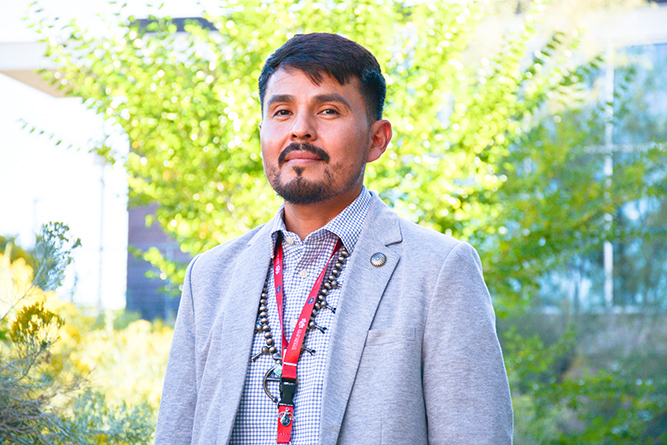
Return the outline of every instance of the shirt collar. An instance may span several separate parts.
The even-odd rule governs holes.
[[[371,195],[364,184],[360,193],[355,200],[324,226],[308,235],[304,241],[305,243],[312,242],[323,236],[327,233],[331,233],[340,238],[345,248],[352,253],[362,230],[364,221],[370,207]],[[286,230],[283,217],[284,213],[284,203],[278,210],[271,223],[272,255],[275,250],[278,233],[282,232],[283,237],[299,237],[295,234]]]

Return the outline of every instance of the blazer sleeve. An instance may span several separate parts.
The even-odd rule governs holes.
[[[467,243],[459,243],[449,254],[442,265],[429,306],[425,325],[423,345],[423,384],[428,426],[429,444],[487,444],[500,445],[512,443],[513,417],[509,387],[501,351],[495,327],[495,317],[488,291],[483,279],[480,259],[476,251]]]
[[[198,388],[195,359],[195,317],[194,304],[192,296],[191,277],[193,267],[198,257],[190,263],[186,272],[172,343],[168,359],[167,367],[159,411],[155,440],[155,444],[187,444],[191,443]]]

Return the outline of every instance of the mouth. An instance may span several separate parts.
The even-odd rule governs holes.
[[[309,152],[299,150],[297,151],[292,151],[285,157],[284,162],[289,164],[302,163],[310,163],[323,160],[318,156]]]
[[[305,164],[319,162],[328,162],[329,158],[328,154],[320,148],[307,143],[298,143],[294,142],[287,146],[279,156],[278,161],[279,166],[283,166],[285,163],[292,164]]]

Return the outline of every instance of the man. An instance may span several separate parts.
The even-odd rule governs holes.
[[[271,186],[286,201],[272,221],[194,258],[187,271],[167,370],[155,443],[335,444],[367,444],[380,443],[511,444],[512,412],[508,385],[495,328],[494,314],[477,254],[469,245],[401,219],[362,185],[365,165],[380,158],[392,138],[392,125],[381,117],[386,87],[376,58],[360,45],[336,35],[321,33],[295,36],[268,58],[259,80],[263,119],[260,131],[264,169]]]

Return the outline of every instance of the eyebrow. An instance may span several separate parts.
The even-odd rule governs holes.
[[[341,95],[337,93],[328,93],[326,94],[322,94],[315,96],[314,101],[317,105],[318,104],[329,102],[338,102],[350,109],[351,107],[348,101]],[[267,107],[269,107],[275,103],[291,103],[295,101],[295,97],[293,95],[285,94],[279,94],[271,97],[267,103]]]
[[[341,95],[337,93],[329,93],[327,94],[323,94],[315,96],[314,102],[319,104],[329,102],[337,102],[341,103],[349,109],[351,108],[349,102]]]
[[[267,107],[268,107],[275,103],[289,103],[294,102],[295,99],[294,96],[285,94],[278,94],[280,95],[275,95],[271,97],[267,103]]]

